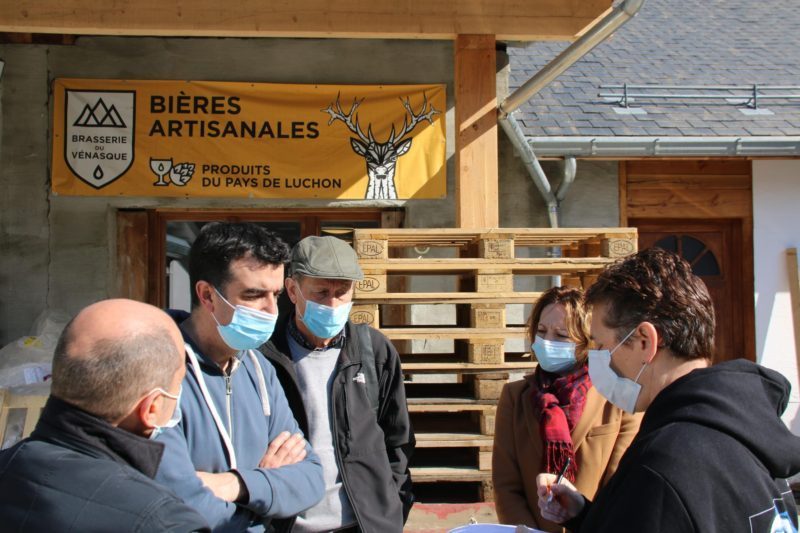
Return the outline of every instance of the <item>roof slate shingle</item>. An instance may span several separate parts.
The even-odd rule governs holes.
[[[746,0],[648,0],[639,14],[522,106],[517,113],[527,136],[563,135],[744,136],[791,136],[800,133],[800,100],[763,100],[758,107],[769,109],[774,115],[745,116],[740,110],[745,106],[718,100],[687,101],[638,99],[630,105],[645,110],[647,115],[624,115],[613,111],[619,105],[598,96],[600,84],[671,85],[800,85],[800,12],[798,0],[771,0],[765,3]],[[568,42],[535,42],[523,48],[509,46],[510,87],[513,91],[564,49]]]

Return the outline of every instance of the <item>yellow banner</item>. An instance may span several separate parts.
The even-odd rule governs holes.
[[[91,196],[120,196],[371,199],[439,198],[446,195],[445,117],[446,93],[444,85],[373,86],[361,85],[302,85],[222,82],[56,79],[54,91],[52,188],[55,194]]]

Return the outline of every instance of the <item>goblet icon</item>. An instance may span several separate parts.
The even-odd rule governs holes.
[[[160,178],[152,185],[159,186],[167,186],[169,183],[165,178],[169,173],[172,166],[172,159],[160,159],[150,158],[150,169]]]

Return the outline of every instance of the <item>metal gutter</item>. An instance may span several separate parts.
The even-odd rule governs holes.
[[[498,107],[501,120],[522,105],[578,60],[607,38],[622,25],[636,15],[644,4],[646,0],[625,0],[611,9],[607,15],[601,19],[532,77],[503,101]]]
[[[540,157],[580,157],[585,158],[598,157],[609,158],[642,157],[756,157],[800,156],[800,136],[710,137],[678,137],[640,136],[622,137],[570,136],[527,137],[526,144]]]

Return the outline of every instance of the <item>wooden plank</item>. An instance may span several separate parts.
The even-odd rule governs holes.
[[[741,306],[744,319],[743,332],[744,351],[746,359],[756,362],[755,312],[754,253],[741,253],[739,256],[742,268],[742,289],[744,293]],[[753,218],[751,205],[750,215],[742,219],[741,227],[742,235],[742,251],[754,251],[753,236]]]
[[[379,235],[374,235],[369,238],[359,238],[356,232],[354,236],[354,248],[360,260],[367,259],[380,259],[385,260],[389,257],[388,252],[389,248],[386,239]]]
[[[141,301],[147,301],[148,259],[148,244],[149,240],[148,227],[148,213],[144,210],[118,210],[116,220],[116,278],[117,282],[114,296]]]
[[[738,189],[751,190],[751,180],[749,175],[708,175],[696,176],[692,175],[684,176],[665,174],[653,174],[651,175],[630,175],[627,179],[628,186],[640,189],[658,189],[681,190],[712,189],[734,190]]]
[[[462,34],[457,37],[455,43],[455,77],[454,81],[455,99],[456,147],[455,157],[456,177],[455,195],[456,199],[456,223],[460,228],[493,227],[499,225],[498,185],[498,153],[496,79],[496,46],[494,34]]]
[[[492,453],[491,448],[487,449],[483,449],[478,452],[478,466],[479,470],[484,471],[490,471],[492,467]]]
[[[513,235],[509,235],[504,238],[497,236],[488,235],[482,237],[479,242],[478,254],[480,258],[493,259],[509,259],[514,257],[514,244]]]
[[[462,247],[479,243],[481,239],[507,238],[513,236],[515,246],[540,245],[544,246],[554,243],[561,245],[574,244],[589,240],[598,241],[603,238],[636,238],[636,228],[623,228],[450,228],[431,228],[373,229],[357,229],[354,234],[356,240],[387,240],[389,247],[404,247],[421,245],[437,247]]]
[[[495,502],[494,493],[494,489],[493,480],[491,478],[481,481],[481,498],[483,502]]]
[[[602,248],[601,254],[605,257],[614,259],[628,256],[636,252],[638,247],[636,239],[625,239],[610,238],[606,239],[603,239],[601,244]]]
[[[798,254],[796,248],[788,248],[786,252],[790,291],[792,315],[794,329],[795,347],[798,369],[800,369],[800,277],[798,261]]]
[[[468,447],[478,447],[491,446],[493,443],[493,437],[489,435],[485,435],[474,433],[415,433],[418,448]]]
[[[475,336],[469,338],[468,353],[468,362],[476,364],[493,364],[498,365],[504,363],[504,339],[500,338],[496,339],[492,338],[483,338]]]
[[[436,412],[459,412],[472,411],[485,412],[483,411],[493,412],[496,408],[495,402],[480,401],[467,398],[443,398],[439,399],[408,399],[408,411],[418,413],[423,412],[427,413]],[[427,403],[434,401],[438,403]]]
[[[596,257],[556,258],[523,258],[510,260],[471,258],[435,258],[423,260],[411,258],[397,258],[382,262],[360,262],[366,278],[372,279],[385,274],[422,275],[426,273],[443,274],[469,272],[476,272],[487,275],[505,275],[509,273],[537,274],[542,273],[547,274],[558,271],[569,272],[578,272],[603,269],[614,262],[613,258]],[[373,283],[377,286],[386,286],[376,279]]]
[[[735,189],[723,191],[714,189],[708,190],[699,189],[685,192],[662,189],[635,189],[629,180],[628,203],[628,218],[731,218],[747,216],[752,206],[752,194],[748,191]]]
[[[240,0],[233,11],[229,5],[213,0],[198,0],[188,3],[178,0],[117,0],[113,2],[100,2],[96,0],[18,0],[11,2],[0,2],[0,32],[51,33],[91,35],[152,35],[175,36],[252,37],[378,38],[453,39],[458,34],[489,34],[505,40],[524,41],[547,40],[572,40],[611,5],[611,0],[532,0],[524,2],[517,0],[435,0],[427,2],[398,2],[391,0],[295,0],[291,2],[265,2],[258,0]]]
[[[489,375],[476,375],[474,378],[473,386],[476,399],[483,400],[499,400],[503,388],[508,381],[509,375],[506,373],[497,378],[494,374],[489,377]]]
[[[488,435],[494,435],[495,431],[495,422],[496,418],[495,411],[481,413],[480,420],[480,429],[481,433]]]
[[[633,175],[644,174],[652,175],[662,173],[666,173],[672,176],[679,175],[728,175],[735,174],[751,176],[751,162],[745,159],[726,158],[714,160],[697,160],[681,161],[657,159],[649,159],[627,162],[629,176]]]
[[[609,235],[620,235],[635,234],[637,228],[625,227],[605,227],[601,228],[591,227],[558,228],[540,227],[488,227],[464,228],[355,228],[355,235],[361,238],[370,238],[404,242],[406,238],[411,239],[407,242],[424,242],[432,237],[451,239],[455,242],[466,240],[466,242],[477,242],[478,238],[490,239],[495,238],[505,239],[510,238],[516,239],[521,236],[573,236],[581,238]]]
[[[479,303],[470,305],[470,326],[474,328],[502,328],[506,326],[506,306],[503,304],[496,304]]]
[[[433,373],[456,372],[460,374],[474,373],[501,370],[514,370],[518,371],[527,370],[531,370],[536,367],[536,362],[503,362],[499,364],[482,364],[462,362],[444,363],[409,363],[403,362],[402,367],[402,371],[410,373],[424,373],[428,372]]]
[[[419,482],[423,483],[427,482],[446,481],[482,481],[491,479],[491,472],[489,471],[466,467],[411,467],[410,470],[412,478],[415,482]]]
[[[523,292],[515,293],[511,292],[489,293],[455,292],[428,293],[424,292],[418,293],[394,293],[396,292],[373,294],[356,292],[356,302],[367,304],[387,304],[391,305],[412,304],[436,304],[449,305],[462,303],[469,304],[478,302],[488,304],[534,304],[542,294],[538,292]]]
[[[355,287],[355,294],[382,293],[388,290],[387,278],[385,272],[376,272],[371,270],[364,273],[364,278],[356,282]]]
[[[380,323],[379,305],[370,304],[370,305],[359,303],[353,305],[349,319],[356,324],[366,324],[379,329]]]
[[[513,275],[509,272],[484,272],[478,271],[476,278],[476,290],[478,293],[489,292],[489,293],[513,291]]]
[[[628,226],[627,203],[627,172],[628,164],[625,162],[618,162],[618,166],[619,180],[618,178],[619,222],[620,226]]]
[[[483,340],[492,340],[514,338],[525,338],[526,333],[524,327],[495,328],[470,328],[448,327],[404,327],[400,328],[382,328],[381,332],[390,339],[409,340],[421,339],[426,340],[470,339],[474,341]]]

